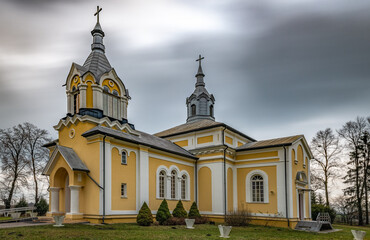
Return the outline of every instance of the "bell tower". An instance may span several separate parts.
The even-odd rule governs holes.
[[[200,62],[199,63],[198,71],[195,76],[197,79],[195,86],[195,89],[191,96],[186,99],[187,111],[187,122],[195,121],[197,120],[204,119],[215,120],[214,115],[214,107],[215,99],[213,94],[209,94],[205,87],[204,77],[205,75],[203,72],[201,62],[204,58],[200,54],[199,57],[196,61]]]

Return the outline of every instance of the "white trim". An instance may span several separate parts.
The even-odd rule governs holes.
[[[169,171],[167,167],[163,165],[161,165],[157,168],[156,175],[156,198],[159,199],[163,199],[167,198],[167,178]],[[162,170],[164,170],[166,174],[165,174],[164,191],[164,197],[160,197],[159,194],[159,175]]]
[[[271,162],[273,163],[269,162],[263,163],[252,164],[248,164],[236,165],[236,168],[245,168],[260,167],[272,166],[276,166],[281,162],[276,161],[278,162]]]
[[[257,169],[248,173],[246,177],[246,202],[249,203],[259,203],[263,204],[265,203],[269,203],[269,199],[268,180],[268,176],[263,170]],[[255,175],[261,175],[263,178],[263,185],[264,201],[262,202],[253,202],[252,199],[251,179],[251,178]]]
[[[180,188],[180,197],[179,197],[181,200],[190,201],[190,177],[189,173],[185,170],[182,170],[180,173],[180,178],[181,176],[180,184],[182,180],[182,176],[185,175],[186,177],[186,182],[185,195],[185,199],[180,198],[183,196],[181,196],[182,186]]]
[[[255,161],[266,160],[279,159],[280,162],[281,160],[282,159],[278,156],[274,156],[276,157],[269,157],[261,158],[257,158],[245,160],[238,160],[234,162],[244,162]]]
[[[151,157],[166,161],[174,163],[182,164],[188,166],[192,166],[193,168],[195,164],[194,163],[190,163],[186,161],[183,161],[179,160],[164,156],[150,152],[149,155],[149,157]]]

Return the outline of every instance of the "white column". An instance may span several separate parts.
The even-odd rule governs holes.
[[[175,196],[179,199],[181,199],[181,180],[182,180],[181,176],[178,176],[177,181],[177,196]]]
[[[67,92],[67,113],[73,114],[73,107],[71,103],[73,100],[72,94],[68,91]]]
[[[73,214],[79,214],[79,193],[81,186],[71,186],[71,185],[69,186],[70,190],[70,213]]]
[[[149,159],[148,148],[143,146],[140,146],[139,155],[139,175],[140,183],[139,181],[140,187],[140,205],[141,207],[144,202],[145,201],[148,205],[149,203]]]
[[[82,84],[79,86],[80,94],[80,108],[86,108],[86,96],[87,86],[86,84]]]
[[[171,175],[167,175],[167,179],[166,190],[166,194],[165,198],[168,199],[172,199],[171,192]]]
[[[60,188],[58,187],[50,187],[51,195],[50,203],[51,205],[51,213],[58,213],[59,211],[59,194]]]
[[[96,84],[92,84],[93,96],[93,108],[103,110],[102,95],[102,89]]]

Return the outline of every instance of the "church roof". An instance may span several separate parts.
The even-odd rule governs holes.
[[[212,120],[206,119],[200,119],[200,120],[189,122],[163,131],[155,134],[153,135],[163,138],[178,135],[207,129],[219,127],[225,127],[230,130],[237,133],[242,136],[252,141],[256,141],[256,140],[244,134],[229,126],[224,123],[218,122]]]
[[[175,154],[190,158],[197,159],[193,154],[175,144],[168,140],[146,133],[139,131],[140,135],[138,136],[130,134],[124,132],[101,126],[98,126],[94,128],[83,133],[82,136],[85,137],[91,136],[97,134],[102,134],[122,140],[151,147],[156,149]]]
[[[53,153],[43,171],[43,174],[47,174],[46,175],[50,174],[49,170],[51,169],[50,167],[52,166],[54,161],[55,161],[57,153],[59,152],[65,160],[71,169],[75,171],[83,171],[88,172],[90,171],[78,156],[72,148],[56,145],[56,148]]]
[[[294,135],[296,136],[291,136],[280,138],[271,139],[252,142],[245,144],[236,148],[236,151],[250,150],[266,148],[271,147],[280,147],[290,145],[300,139],[304,137],[303,135]]]
[[[110,71],[112,68],[106,56],[103,52],[97,51],[92,51],[86,60],[83,66],[85,70],[83,74],[89,71],[94,74],[98,82],[102,74]]]

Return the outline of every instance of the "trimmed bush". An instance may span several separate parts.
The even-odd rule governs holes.
[[[144,202],[137,216],[137,223],[141,226],[151,226],[149,225],[153,223],[153,217],[151,211],[146,203],[147,202]]]
[[[201,217],[201,216],[197,207],[197,206],[196,202],[193,202],[189,211],[188,217],[191,218],[197,218]]]
[[[168,207],[167,201],[164,199],[161,204],[157,212],[156,216],[156,220],[162,225],[163,225],[163,223],[171,217],[171,214]]]
[[[39,216],[44,216],[47,212],[49,208],[49,206],[46,200],[44,199],[46,198],[41,197],[41,198],[38,202],[36,205],[35,203],[36,211],[37,212]]]
[[[171,217],[170,218],[166,220],[163,224],[164,225],[186,225],[185,220],[185,218]]]
[[[174,210],[172,215],[174,216],[172,217],[181,218],[186,218],[188,214],[187,213],[184,208],[181,200],[179,200],[177,204],[175,209]]]

